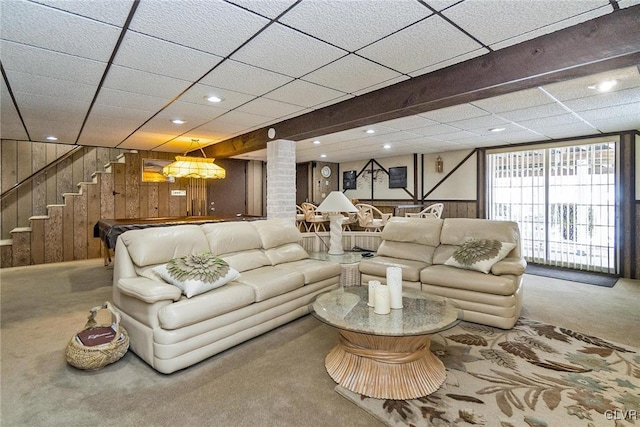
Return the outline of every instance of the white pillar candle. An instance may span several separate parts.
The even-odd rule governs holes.
[[[402,269],[399,267],[387,267],[386,271],[387,283],[389,288],[390,296],[390,308],[395,309],[399,309],[403,308],[402,297]]]
[[[390,309],[390,297],[389,290],[388,286],[379,284],[375,288],[375,298],[374,313],[379,314],[389,314],[391,310]]]
[[[366,304],[370,307],[374,307],[375,303],[375,287],[380,284],[380,282],[376,280],[370,280],[368,283],[368,304]]]

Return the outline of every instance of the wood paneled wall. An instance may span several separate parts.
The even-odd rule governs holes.
[[[142,182],[142,158],[174,159],[175,153],[138,152],[92,147],[84,147],[71,156],[10,194],[2,202],[0,225],[3,240],[13,239],[12,255],[3,244],[1,257],[3,266],[35,264],[101,257],[103,248],[100,241],[93,237],[93,227],[100,218],[127,218],[181,216],[187,215],[187,198],[183,196],[172,196],[171,191],[176,189],[187,190],[189,179],[178,179],[174,182]],[[70,152],[74,147],[65,145],[7,141],[3,140],[1,147],[1,187],[4,191],[53,161]]]

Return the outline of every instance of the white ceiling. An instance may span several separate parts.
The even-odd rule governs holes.
[[[203,147],[381,88],[613,12],[612,2],[620,9],[639,4],[640,0],[565,0],[561,1],[499,0],[144,0],[95,1],[75,0],[1,0],[0,52],[3,71],[1,99],[1,139],[45,141],[47,136],[56,136],[58,143],[176,152],[193,149],[193,138]],[[345,131],[297,143],[297,160],[339,162],[416,153],[429,153],[596,134],[640,128],[640,77],[637,66],[589,77],[555,84],[367,126],[377,132],[369,136],[362,127]],[[615,78],[619,82],[612,92],[601,94],[587,87],[605,78]],[[237,157],[266,159],[265,149]],[[205,100],[205,96],[216,94],[225,100],[215,105]],[[175,117],[187,121],[182,126],[170,123]],[[138,4],[124,33],[133,5]],[[489,130],[497,127],[506,129],[498,133]]]

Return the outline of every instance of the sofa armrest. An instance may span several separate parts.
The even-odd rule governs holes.
[[[121,293],[151,304],[159,301],[166,300],[178,301],[181,296],[181,290],[175,286],[162,282],[155,281],[144,277],[137,277],[135,278],[123,278],[119,280],[117,285],[118,289]]]
[[[491,273],[495,275],[514,275],[519,276],[524,274],[527,264],[524,258],[516,257],[510,257],[502,260],[494,264],[491,269]]]

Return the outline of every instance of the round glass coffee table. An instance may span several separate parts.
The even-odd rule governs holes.
[[[323,322],[337,329],[339,333],[339,342],[325,358],[325,366],[329,374],[337,383],[354,392],[371,397],[385,399],[413,399],[431,394],[437,390],[447,378],[444,365],[430,350],[430,336],[454,326],[460,321],[462,311],[449,300],[412,289],[403,289],[403,309],[392,309],[390,314],[385,315],[375,314],[373,308],[368,306],[368,287],[361,286],[338,289],[318,296],[311,306],[313,315]]]

